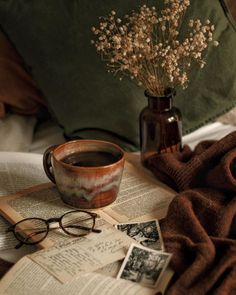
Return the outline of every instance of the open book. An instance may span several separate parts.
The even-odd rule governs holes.
[[[25,153],[17,152],[0,152],[0,198],[26,188],[32,186],[39,184],[48,182],[48,179],[42,167],[42,155],[38,154]],[[14,248],[15,244],[15,238],[11,235],[5,235],[5,231],[9,224],[0,215],[0,251]],[[18,254],[16,254],[14,258],[13,260],[17,260]],[[17,252],[23,252],[22,250]]]
[[[97,272],[83,274],[68,284],[62,284],[47,272],[39,265],[34,262],[29,258],[25,256],[15,264],[12,268],[3,278],[0,282],[1,295],[13,295],[17,294],[32,295],[50,295],[54,294],[67,295],[131,295],[153,295],[160,291],[163,295],[167,283],[171,277],[171,272],[166,271],[166,281],[161,281],[158,288],[155,290],[150,289],[126,280],[118,280],[112,277],[101,274]]]
[[[126,223],[147,221],[155,219],[160,219],[165,216],[168,206],[175,194],[176,193],[157,180],[137,162],[135,166],[131,162],[136,162],[131,157],[126,163],[119,193],[117,200],[113,204],[101,209],[93,210],[101,217],[97,223],[97,227],[102,228],[102,238],[98,240],[95,233],[90,234],[84,238],[71,238],[56,231],[50,231],[46,239],[40,243],[40,247],[45,249],[20,260],[4,278],[0,283],[1,290],[7,290],[11,286],[17,284],[17,280],[22,276],[32,279],[37,276],[37,281],[41,281],[40,277],[50,276],[50,283],[65,290],[60,294],[73,293],[73,288],[80,286],[81,281],[91,281],[91,286],[98,287],[92,283],[98,281],[107,281],[114,289],[121,290],[120,284],[126,284],[128,291],[122,294],[153,294],[159,290],[163,291],[172,274],[170,270],[165,271],[165,272],[155,289],[150,289],[128,281],[114,279],[120,266],[120,262],[124,257],[131,243],[131,238],[127,236],[123,233],[115,229],[112,225]],[[2,216],[11,223],[15,223],[24,218],[31,217],[38,217],[46,219],[59,216],[68,211],[73,210],[70,206],[62,202],[60,195],[55,186],[50,183],[44,183],[0,198],[0,211]],[[43,282],[34,294],[47,294],[44,289],[49,287],[42,278]],[[103,255],[102,249],[109,248],[110,253]],[[86,274],[77,276],[79,271],[80,274],[86,270]],[[64,284],[60,287],[60,283],[70,282],[70,284]],[[103,293],[98,294],[110,294],[108,291]],[[35,272],[29,272],[29,269],[35,270]],[[75,293],[78,294],[89,294],[87,293]],[[88,249],[91,250],[88,255]],[[87,285],[82,288],[86,289]],[[140,288],[139,292],[136,288]],[[116,294],[115,290],[112,294]]]
[[[176,193],[153,177],[146,169],[126,161],[125,167],[118,196],[115,202],[101,209],[92,210],[109,223],[113,225],[119,223],[123,223],[131,221],[142,221],[154,219],[162,219],[166,214],[169,204]],[[38,217],[46,219],[60,216],[73,208],[62,201],[59,193],[55,185],[47,182],[42,184],[36,185],[26,189],[0,198],[0,214],[11,223],[16,223],[24,218],[33,217]],[[40,243],[41,248],[46,248],[68,239],[68,236],[59,235],[52,230],[46,239]]]

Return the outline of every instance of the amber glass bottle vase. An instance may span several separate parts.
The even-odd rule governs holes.
[[[141,111],[139,120],[140,124],[140,139],[141,161],[145,167],[148,159],[156,155],[156,154],[180,151],[182,147],[182,118],[180,110],[172,105],[173,97],[176,93],[174,89],[168,88],[163,96],[154,96],[150,95],[146,90],[144,95],[148,98],[148,103],[146,107]]]

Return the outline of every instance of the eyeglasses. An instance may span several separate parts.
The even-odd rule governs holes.
[[[84,211],[85,210],[76,210],[67,212],[59,218],[41,219],[43,218],[28,218],[24,219],[9,227],[5,232],[13,232],[14,236],[20,243],[15,246],[16,249],[20,248],[23,244],[30,245],[34,245],[39,243],[45,239],[48,234],[50,230],[58,229],[62,229],[65,233],[72,236],[77,237],[85,236],[91,232],[99,233],[102,231],[94,228],[96,219],[98,216],[96,213]],[[59,223],[59,227],[50,227],[50,223]]]

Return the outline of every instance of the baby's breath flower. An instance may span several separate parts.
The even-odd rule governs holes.
[[[185,89],[189,83],[188,75],[192,65],[195,61],[202,69],[206,63],[203,59],[203,53],[212,41],[214,46],[218,46],[219,42],[213,39],[213,34],[215,27],[208,19],[203,23],[198,19],[190,19],[188,22],[188,32],[185,38],[178,40],[179,32],[178,28],[180,27],[183,15],[190,4],[190,0],[163,0],[165,5],[158,15],[156,7],[141,6],[139,12],[132,11],[130,15],[125,15],[123,19],[117,18],[114,10],[106,17],[99,17],[101,21],[98,28],[93,26],[91,30],[96,37],[96,41],[92,40],[91,42],[95,47],[97,51],[107,63],[108,72],[118,75],[121,81],[126,74],[139,85],[143,87],[152,95],[162,95],[165,88],[180,85]]]

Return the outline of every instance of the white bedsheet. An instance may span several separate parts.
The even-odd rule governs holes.
[[[32,142],[34,130],[37,121],[34,116],[23,116],[15,114],[8,114],[4,119],[0,120],[0,151],[11,151],[28,152]]]
[[[183,144],[187,144],[192,148],[194,148],[200,141],[207,140],[218,140],[222,138],[228,134],[236,130],[236,125],[229,125],[223,124],[219,122],[215,122],[207,125],[183,137]]]
[[[43,154],[47,147],[65,142],[65,139],[63,135],[63,131],[55,122],[51,121],[46,121],[41,124],[38,127],[35,131],[32,141],[31,145],[29,147],[29,152],[32,153],[36,153]]]
[[[0,120],[0,151],[24,152],[37,153],[42,154],[47,147],[52,145],[61,143],[65,141],[62,129],[51,120],[46,121],[38,125],[36,117],[32,116],[26,116],[14,114],[8,114],[6,118]]]
[[[0,121],[0,151],[5,151],[26,152],[43,154],[46,148],[52,145],[59,144],[65,142],[65,139],[63,135],[63,130],[51,120],[41,123],[35,130],[36,122],[37,122],[35,117],[15,115],[10,115],[5,119]],[[220,122],[213,122],[183,137],[183,143],[190,145],[191,149],[198,143],[203,140],[218,140],[231,132],[236,130],[236,125],[224,124]]]

